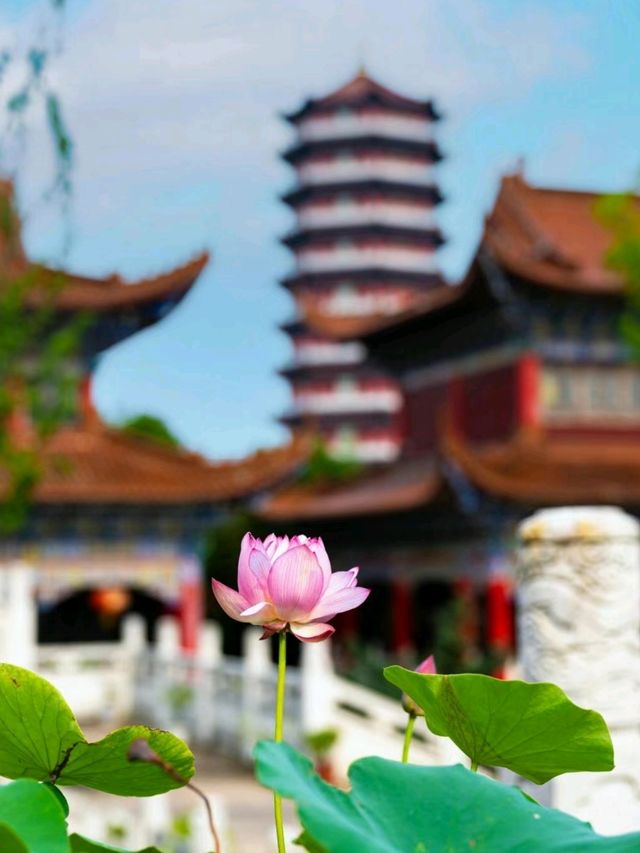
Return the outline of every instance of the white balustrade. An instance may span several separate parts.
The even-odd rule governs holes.
[[[353,202],[343,203],[338,201],[330,204],[305,205],[297,210],[298,227],[304,228],[333,227],[343,225],[360,225],[379,224],[403,226],[418,228],[431,228],[435,222],[433,208],[430,204],[415,205],[390,202]]]
[[[367,353],[364,346],[358,342],[341,343],[323,342],[322,343],[304,344],[297,345],[295,351],[295,360],[297,365],[335,364],[356,364],[362,361]]]
[[[414,162],[404,159],[396,158],[390,157],[365,158],[347,157],[324,161],[307,162],[297,168],[299,185],[313,185],[327,183],[338,183],[362,180],[383,180],[428,186],[434,183],[433,167],[425,162]]]
[[[437,269],[437,263],[433,249],[409,249],[397,248],[387,245],[379,247],[357,247],[344,248],[337,246],[326,250],[304,249],[297,253],[297,272],[301,273],[364,269],[372,267],[421,273],[431,273]]]
[[[370,135],[409,140],[428,141],[433,137],[433,124],[430,120],[419,117],[413,118],[409,117],[405,118],[392,114],[361,114],[355,113],[347,116],[335,115],[304,120],[298,126],[299,137],[302,142],[326,139],[335,139]]]
[[[302,415],[323,414],[338,412],[360,412],[371,411],[396,412],[402,405],[402,396],[399,390],[389,389],[368,391],[355,389],[349,391],[299,392],[294,395],[294,411]]]

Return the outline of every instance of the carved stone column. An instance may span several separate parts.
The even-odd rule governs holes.
[[[576,704],[600,711],[610,727],[614,745],[616,769],[610,774],[568,774],[550,782],[546,792],[537,795],[554,806],[592,823],[597,831],[608,834],[640,829],[640,526],[635,519],[614,507],[571,507],[539,511],[519,526],[518,612],[519,662],[524,679],[534,681],[551,681],[562,687]]]

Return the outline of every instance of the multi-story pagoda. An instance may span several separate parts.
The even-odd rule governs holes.
[[[331,339],[336,328],[343,332],[366,317],[384,317],[405,311],[440,280],[435,252],[443,241],[433,213],[442,198],[434,178],[434,167],[442,157],[432,133],[439,116],[432,102],[403,97],[377,83],[362,71],[352,81],[324,98],[308,100],[299,110],[286,116],[297,136],[283,157],[296,171],[296,186],[282,197],[296,215],[295,229],[282,240],[294,254],[295,269],[283,282],[295,299],[298,316],[283,327],[293,341],[294,360],[280,372],[292,385],[293,407],[281,420],[292,428],[311,423],[333,453],[366,462],[387,462],[397,457],[402,443],[402,396],[394,379],[367,361],[364,347],[356,341]],[[325,324],[328,334],[317,331]],[[307,320],[314,319],[314,331]]]

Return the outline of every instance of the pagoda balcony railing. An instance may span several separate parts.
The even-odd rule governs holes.
[[[335,116],[309,119],[301,123],[299,127],[299,139],[303,142],[328,139],[337,139],[343,137],[354,137],[370,135],[375,135],[398,139],[429,141],[433,139],[433,127],[432,122],[421,118],[414,119],[404,118],[388,115],[355,115],[346,116]]]
[[[360,180],[389,180],[423,186],[432,186],[434,179],[432,166],[421,163],[413,163],[390,157],[370,159],[358,159],[349,157],[321,163],[308,163],[298,168],[298,177],[300,184],[314,184],[349,182]]]
[[[300,252],[297,256],[297,273],[320,272],[335,270],[352,270],[376,267],[392,270],[408,271],[422,273],[435,272],[437,268],[437,262],[434,252],[430,250],[413,250],[394,249],[386,248],[340,249],[321,251],[308,250]]]
[[[367,412],[371,411],[394,412],[398,411],[402,405],[402,397],[399,391],[392,389],[387,390],[365,391],[354,390],[347,392],[341,391],[298,394],[294,399],[293,413],[297,415],[306,415],[348,412]]]
[[[338,290],[320,302],[321,309],[324,313],[338,317],[351,316],[365,317],[382,314],[392,315],[409,308],[409,301],[403,291],[395,291],[391,289],[387,291],[364,293]]]
[[[389,203],[347,204],[338,202],[330,205],[302,207],[298,210],[297,223],[300,228],[327,227],[341,225],[357,225],[380,224],[403,225],[420,228],[432,228],[435,220],[433,208],[429,205],[408,205]]]
[[[366,354],[364,346],[358,342],[340,343],[328,343],[299,345],[296,349],[294,366],[337,364],[357,364],[363,360]]]

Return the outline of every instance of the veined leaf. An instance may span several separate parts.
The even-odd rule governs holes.
[[[181,787],[181,783],[167,774],[163,769],[155,764],[143,761],[132,761],[128,759],[129,746],[138,739],[145,739],[153,751],[187,781],[194,775],[194,756],[184,742],[170,732],[139,726],[129,726],[112,732],[100,741],[93,743],[84,742],[75,747],[58,780],[59,785],[80,785],[123,796],[151,796]]]
[[[406,693],[423,709],[427,725],[434,734],[448,737],[476,764],[505,767],[539,785],[562,773],[585,771],[608,771],[613,769],[613,747],[606,723],[598,712],[581,708],[572,703],[560,688],[552,684],[501,680],[478,674],[444,675],[422,675],[395,665],[384,670],[385,678]]]
[[[545,809],[518,790],[474,773],[459,765],[451,767],[424,767],[369,757],[355,762],[348,771],[352,789],[347,794],[326,783],[316,774],[310,761],[287,744],[261,741],[254,751],[259,781],[286,797],[294,800],[305,832],[302,838],[311,850],[325,850],[329,853],[436,853],[440,851],[484,853],[507,853],[537,851],[548,853],[631,853],[640,849],[640,832],[611,838],[597,835],[589,825],[553,809]]]
[[[180,787],[181,783],[155,764],[128,760],[128,750],[134,740],[143,738],[165,763],[169,765],[186,781],[194,774],[194,758],[186,744],[171,733],[142,726],[131,726],[116,730],[97,742],[91,744],[87,741],[70,708],[58,690],[43,678],[27,670],[8,664],[0,664],[0,775],[11,779],[24,778],[54,782],[58,785],[82,785],[110,793],[128,796],[151,796]]]

